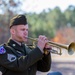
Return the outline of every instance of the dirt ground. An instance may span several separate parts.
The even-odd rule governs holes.
[[[62,75],[75,75],[75,55],[70,55],[72,56],[68,55],[66,55],[60,56],[56,55],[52,57],[52,61],[51,70],[49,72],[54,71],[58,71],[62,73]],[[47,75],[48,72],[45,73],[39,72],[37,72],[37,75]]]
[[[62,73],[62,75],[75,75],[75,62],[53,62],[52,65],[51,70],[48,72],[54,71],[58,71]],[[48,71],[47,73],[38,72],[37,75],[47,75]]]

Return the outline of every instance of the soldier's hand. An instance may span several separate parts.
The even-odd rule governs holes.
[[[45,46],[48,41],[46,36],[40,35],[38,39],[38,41],[37,45],[40,49],[43,53],[45,51],[43,51],[45,47]]]
[[[52,51],[52,47],[48,44],[46,44],[44,49],[44,53],[47,55],[50,51],[51,49]]]

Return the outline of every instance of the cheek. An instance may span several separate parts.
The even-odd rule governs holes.
[[[24,34],[25,35],[27,36],[28,35],[28,31],[25,31]]]
[[[19,33],[20,37],[21,36],[25,35],[23,33]]]
[[[18,31],[18,34],[21,35],[24,33],[22,31]]]
[[[22,32],[18,32],[17,34],[16,32],[16,35],[21,36],[23,36],[23,33]]]
[[[28,34],[28,31],[26,31],[26,34]]]

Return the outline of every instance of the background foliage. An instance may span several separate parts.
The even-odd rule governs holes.
[[[33,13],[27,13],[23,12],[22,8],[21,10],[22,2],[24,1],[18,0],[6,0],[8,1],[4,0],[1,0],[0,3],[0,10],[2,13],[0,15],[0,44],[6,42],[10,36],[9,29],[10,19],[14,16],[18,14],[22,14],[26,15],[26,16],[28,20],[29,28],[30,28],[29,31],[29,36],[34,37],[38,37],[40,35],[46,35],[50,40],[63,43],[67,43],[66,44],[72,41],[74,41],[75,35],[74,36],[75,26],[75,6],[70,5],[63,13],[59,7],[55,7],[52,11],[51,9],[44,10],[40,13],[39,14]]]

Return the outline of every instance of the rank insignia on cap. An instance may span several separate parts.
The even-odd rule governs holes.
[[[2,46],[0,46],[0,54],[2,54],[6,53],[6,51],[4,47]]]

